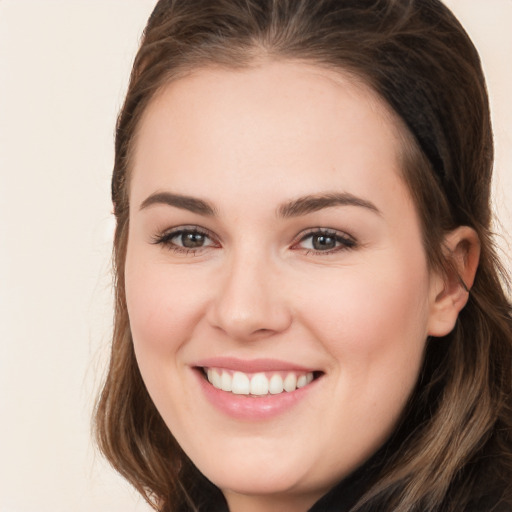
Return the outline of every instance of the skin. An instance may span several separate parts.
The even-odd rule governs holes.
[[[231,511],[274,510],[305,510],[376,451],[392,432],[418,377],[427,336],[449,333],[467,296],[455,279],[445,279],[429,270],[415,207],[400,174],[400,123],[371,89],[339,73],[299,62],[266,62],[246,70],[201,69],[166,86],[149,105],[140,124],[133,160],[130,188],[130,225],[126,264],[126,299],[137,360],[147,389],[171,432],[198,468],[223,491]],[[192,364],[200,359],[218,356],[279,359],[323,372],[302,400],[279,415],[258,422],[228,417],[206,400]],[[304,196],[334,194],[351,194],[360,204],[331,204],[314,211],[282,216],[282,206]],[[467,284],[471,279],[477,251],[466,257],[472,233],[466,228],[451,235],[448,248],[458,256]],[[195,211],[146,198],[163,191],[207,201],[215,214]],[[184,252],[180,235],[158,244],[163,235],[184,226],[205,231],[204,245]],[[327,250],[313,250],[310,230],[327,229],[342,238]]]

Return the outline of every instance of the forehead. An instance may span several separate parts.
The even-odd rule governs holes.
[[[400,175],[399,157],[403,128],[389,106],[364,82],[349,74],[301,62],[265,62],[251,68],[236,71],[217,68],[199,69],[164,86],[149,104],[140,121],[132,159],[132,186],[143,195],[166,186],[187,188],[192,181],[201,188],[200,182],[215,174],[225,183],[233,184],[247,178],[256,188],[263,183],[276,183],[289,179],[290,167],[301,179],[304,189],[296,182],[297,194],[309,193],[311,187],[326,188],[337,186],[336,180],[350,167],[352,178],[366,174],[369,182],[377,183],[383,179],[382,171],[383,161],[387,162],[388,171]]]

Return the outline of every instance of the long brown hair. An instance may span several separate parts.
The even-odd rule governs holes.
[[[512,500],[512,308],[505,294],[506,278],[495,252],[491,229],[490,189],[493,157],[492,135],[486,87],[477,51],[454,15],[438,0],[159,0],[149,20],[134,64],[126,100],[118,118],[112,191],[117,223],[114,245],[114,261],[116,298],[115,322],[109,371],[96,409],[96,432],[99,446],[112,465],[160,511],[211,510],[223,499],[219,491],[203,477],[174,440],[148,395],[135,361],[124,292],[124,269],[128,232],[129,204],[128,200],[131,154],[142,113],[159,89],[192,69],[214,65],[232,69],[257,65],[259,58],[300,60],[354,74],[372,87],[404,121],[402,151],[403,175],[416,204],[422,223],[425,249],[432,267],[442,269],[450,265],[443,253],[442,240],[447,231],[461,225],[472,226],[481,241],[481,258],[473,288],[454,330],[445,338],[428,340],[423,369],[398,429],[388,444],[385,468],[354,510],[404,511],[459,511],[494,482],[506,500]]]

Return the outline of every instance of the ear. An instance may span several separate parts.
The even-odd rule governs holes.
[[[475,230],[466,226],[462,226],[447,234],[444,239],[443,248],[444,255],[448,264],[443,274],[437,273],[432,276],[430,299],[430,314],[428,328],[428,334],[437,337],[444,336],[453,330],[459,313],[466,304],[469,297],[469,291],[473,284],[480,257],[480,242]]]

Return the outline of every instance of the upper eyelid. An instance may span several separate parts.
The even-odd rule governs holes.
[[[219,239],[219,237],[213,233],[213,232],[206,228],[194,225],[183,225],[181,226],[177,226],[172,228],[168,228],[160,232],[156,237],[170,237],[175,236],[183,232],[191,232],[196,233],[203,234],[213,239]]]
[[[298,234],[295,238],[295,243],[302,240],[307,237],[312,235],[319,234],[337,236],[343,238],[349,239],[356,242],[356,238],[347,232],[342,230],[331,228],[324,228],[318,227],[320,228],[312,228],[305,230]]]

